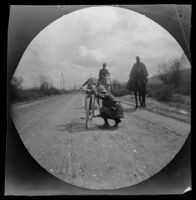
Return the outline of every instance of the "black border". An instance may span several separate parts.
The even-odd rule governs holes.
[[[8,116],[7,115],[8,118],[4,124],[6,124],[6,132],[9,131],[13,132],[12,133],[9,137],[5,135],[4,138],[7,143],[7,145],[11,145],[12,147],[12,151],[11,149],[7,149],[7,155],[12,159],[10,164],[13,165],[15,161],[15,163],[20,163],[18,170],[19,169],[17,176],[20,176],[20,171],[23,172],[27,169],[28,173],[26,175],[22,173],[23,178],[33,177],[31,172],[37,168],[36,170],[38,170],[38,166],[34,166],[38,163],[34,164],[35,161],[30,158],[28,153],[25,148],[20,139],[18,136],[16,129],[14,127],[12,122]],[[190,136],[191,138],[190,134],[184,145],[180,151],[167,167],[160,171],[167,174],[167,175],[171,175],[171,170],[175,170],[173,168],[177,165],[176,163],[180,162],[180,161],[186,164],[189,163],[190,165],[190,161],[187,155],[190,155]],[[5,28],[5,34],[3,35],[6,39],[4,41],[6,47],[7,45],[6,41],[7,37],[7,33],[9,14],[9,5],[8,7],[8,13],[6,16],[4,28]],[[11,73],[10,70],[7,71],[8,81],[12,75],[14,70],[12,69],[15,67],[12,67]],[[14,65],[17,66],[18,59],[18,55],[15,55],[14,60]],[[20,3],[20,0],[16,3],[12,2],[11,5],[15,4],[27,5],[27,1],[26,3]],[[5,150],[6,146],[4,142],[2,146],[1,144],[2,150]],[[7,105],[9,108],[9,98],[6,98]],[[35,5],[45,5],[43,4],[39,4],[34,2]],[[22,162],[25,162],[26,165],[24,169],[24,167]],[[186,1],[185,0],[184,4],[191,4]],[[6,85],[6,95],[7,93],[7,86],[9,85]],[[158,175],[159,175],[159,173],[152,177],[153,178]],[[20,54],[19,58],[21,54],[16,51],[15,53]],[[5,156],[3,153],[3,157],[5,160]],[[33,3],[32,3],[28,5],[33,5]],[[74,6],[74,3],[70,4]],[[104,3],[105,6],[108,3]],[[20,47],[21,50],[24,47]],[[118,3],[114,3],[112,4],[116,4]],[[143,198],[147,198],[145,197],[143,196]],[[56,4],[58,3],[53,3]],[[134,3],[137,4],[139,3]],[[192,41],[192,36],[191,39]]]

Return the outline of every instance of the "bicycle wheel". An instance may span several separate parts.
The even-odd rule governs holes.
[[[90,97],[86,96],[85,101],[85,128],[88,128],[89,114],[89,98]]]
[[[90,100],[91,104],[91,107],[90,105],[91,109],[89,109],[89,119],[92,120],[94,116],[95,108],[95,96],[91,96],[91,102]]]
[[[86,96],[85,101],[85,113],[86,117],[85,122],[85,127],[88,128],[89,126],[89,121],[92,120],[93,116],[94,118],[94,98],[91,96]]]

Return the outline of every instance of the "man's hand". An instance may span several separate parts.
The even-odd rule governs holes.
[[[92,94],[95,94],[96,96],[96,90],[94,88],[91,90]]]

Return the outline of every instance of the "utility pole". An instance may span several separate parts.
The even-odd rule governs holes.
[[[61,75],[61,88],[64,92],[65,88],[64,81],[64,76],[62,72]]]

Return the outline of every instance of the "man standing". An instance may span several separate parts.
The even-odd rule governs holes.
[[[114,127],[116,127],[117,129],[119,122],[120,124],[121,120],[120,118],[123,118],[123,109],[119,101],[116,101],[112,94],[108,91],[105,89],[103,85],[100,85],[95,93],[96,96],[102,99],[102,106],[100,109],[100,114],[99,116],[103,118],[104,122],[105,122],[104,125],[100,126],[100,128],[110,128],[110,126],[108,122],[108,119],[111,119],[115,121],[115,123]]]

